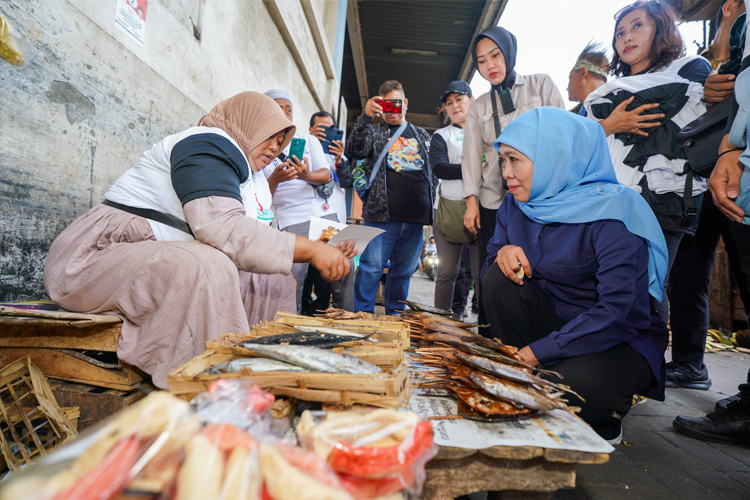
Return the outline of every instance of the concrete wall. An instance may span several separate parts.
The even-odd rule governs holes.
[[[0,302],[46,298],[42,282],[42,270],[50,242],[72,221],[101,200],[109,185],[138,159],[139,155],[162,137],[191,126],[216,103],[243,90],[264,91],[278,86],[287,89],[295,102],[295,123],[304,130],[319,101],[325,110],[337,110],[339,81],[327,78],[299,0],[277,1],[282,19],[272,19],[266,0],[149,0],[144,48],[139,47],[114,26],[115,0],[4,0],[0,8],[28,41],[34,51],[30,63],[20,69],[0,64]],[[315,5],[326,30],[324,40],[330,40],[337,25],[330,20],[340,0],[316,0]],[[281,34],[280,22],[292,32],[292,46]],[[299,64],[303,64],[312,86],[304,83]],[[296,49],[302,60],[296,62],[289,50]],[[200,42],[193,34],[200,32]]]

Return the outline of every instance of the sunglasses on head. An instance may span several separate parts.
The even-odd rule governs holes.
[[[618,20],[626,13],[641,7],[645,4],[651,0],[637,0],[637,1],[621,9],[615,14],[614,19]]]

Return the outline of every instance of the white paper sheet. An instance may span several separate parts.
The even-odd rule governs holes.
[[[344,230],[348,224],[335,222],[334,221],[317,217],[310,217],[310,227],[308,237],[311,240],[315,241],[319,239],[322,235],[323,231],[330,227],[334,227],[335,229]]]
[[[315,217],[311,217],[310,228],[308,237],[312,240],[318,240],[321,236],[323,231],[330,226],[341,230],[339,233],[329,240],[329,244],[334,245],[345,242],[347,240],[355,242],[355,247],[360,257],[372,239],[384,232],[384,230],[362,225],[349,225],[337,223],[329,220]]]
[[[562,410],[555,410],[540,417],[522,420],[490,423],[465,419],[443,420],[431,420],[435,432],[434,438],[437,445],[471,449],[483,449],[495,446],[533,446],[551,449],[561,449],[597,453],[608,453],[615,451],[613,447],[577,418]],[[431,397],[414,395],[409,402],[409,409],[417,413],[422,417],[457,415],[457,405],[455,399],[448,397]]]

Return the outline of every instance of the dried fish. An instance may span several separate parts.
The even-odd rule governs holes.
[[[513,415],[522,415],[532,413],[534,410],[527,408],[520,408],[513,404],[478,389],[455,384],[448,384],[447,386],[450,391],[474,409],[489,417],[495,417]]]
[[[315,332],[297,332],[257,337],[240,343],[243,347],[252,348],[252,345],[258,344],[271,345],[303,345],[323,348],[327,347],[331,347],[338,344],[355,340],[363,340],[369,338],[372,334],[361,337],[354,338],[350,335]]]
[[[561,401],[552,398],[546,394],[529,386],[525,386],[511,381],[499,379],[480,372],[475,371],[470,374],[471,380],[482,389],[497,397],[511,401],[529,408],[540,410],[567,409],[566,405]]]
[[[460,338],[462,341],[472,343],[492,350],[500,353],[506,356],[516,359],[517,361],[521,361],[520,356],[516,347],[506,345],[496,341],[477,335],[468,335]]]
[[[479,356],[490,359],[494,361],[516,367],[517,368],[528,371],[530,374],[533,370],[532,367],[514,359],[499,353],[475,344],[469,343],[462,342],[450,344],[465,353]]]
[[[377,342],[376,339],[369,338],[375,332],[367,333],[367,334],[349,331],[342,329],[313,326],[296,326],[288,325],[301,333],[325,333],[335,335],[346,335],[352,337],[356,337],[359,341],[367,338],[372,342]]]
[[[233,373],[239,372],[243,368],[247,368],[254,372],[282,371],[299,372],[305,372],[310,371],[301,367],[271,359],[263,358],[245,358],[223,363],[215,365],[204,370],[201,374],[206,373],[210,375]]]
[[[346,354],[341,354],[314,347],[286,345],[273,345],[253,344],[244,347],[255,352],[283,362],[290,363],[316,372],[362,374],[373,374],[383,372],[380,368],[359,358]]]

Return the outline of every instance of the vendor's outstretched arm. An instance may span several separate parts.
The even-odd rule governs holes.
[[[637,279],[648,273],[647,264],[649,259],[647,246],[643,239],[629,232],[622,223],[614,221],[598,222],[594,232],[594,242],[598,269],[597,273],[599,301],[593,308],[579,315],[558,331],[530,344],[531,350],[541,363],[548,364],[570,357],[601,352],[630,340],[638,330],[647,328],[650,324],[650,301],[647,287],[637,288],[645,282]]]
[[[279,231],[246,216],[245,207],[241,202],[232,198],[219,196],[208,196],[193,200],[185,204],[183,208],[186,219],[197,239],[220,250],[230,258],[238,269],[250,272],[269,274],[279,273],[290,274],[295,252],[295,238],[293,234]]]

